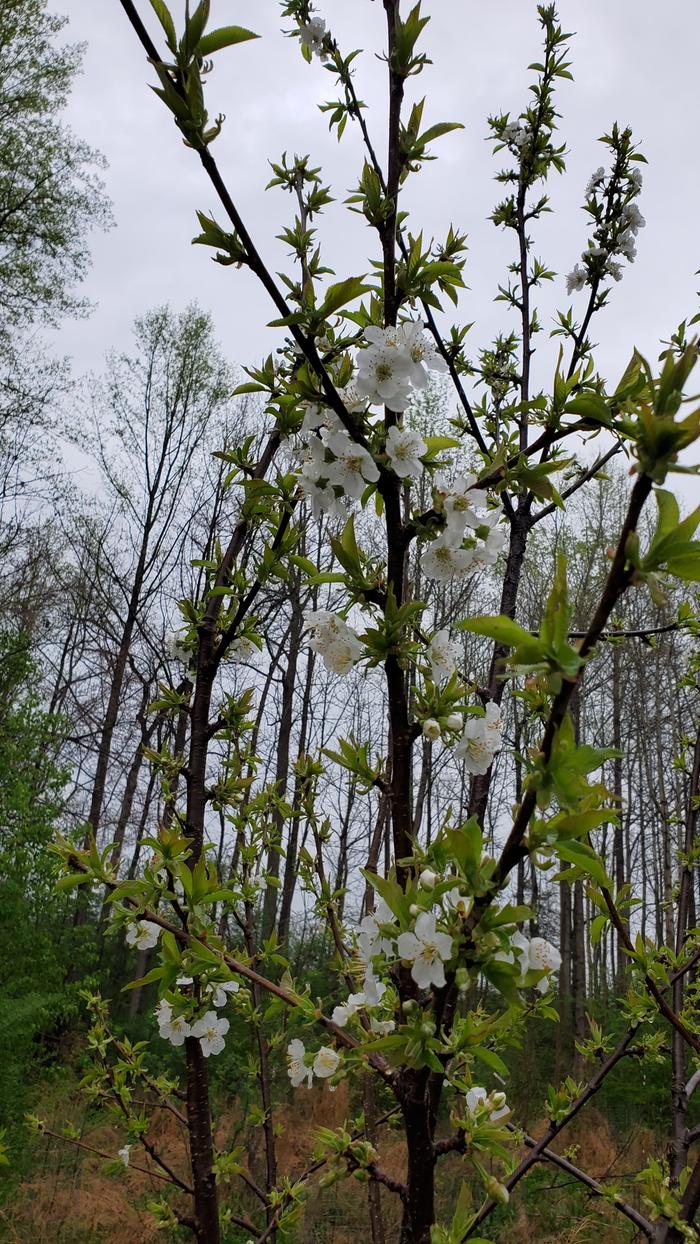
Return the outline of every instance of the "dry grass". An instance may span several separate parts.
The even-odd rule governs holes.
[[[107,1175],[101,1158],[79,1152],[63,1142],[47,1139],[37,1156],[35,1175],[21,1186],[18,1196],[0,1217],[0,1240],[11,1244],[159,1244],[165,1237],[155,1229],[145,1204],[163,1189],[161,1181],[131,1170]],[[544,1201],[517,1194],[508,1231],[490,1235],[501,1244],[624,1244],[630,1237],[611,1208],[590,1200],[574,1225],[566,1221],[569,1187],[562,1187],[562,1174],[551,1168]],[[342,1084],[334,1094],[325,1089],[296,1093],[293,1103],[282,1107],[276,1114],[279,1171],[298,1175],[311,1161],[317,1127],[340,1127],[349,1115],[348,1087]],[[566,1152],[597,1177],[622,1176],[646,1165],[655,1148],[654,1134],[641,1128],[621,1142],[604,1118],[592,1110],[567,1135]],[[365,1185],[349,1179],[311,1194],[299,1226],[299,1244],[355,1244],[368,1238],[367,1193]],[[107,1124],[86,1128],[78,1112],[79,1100],[73,1096],[72,1112],[59,1098],[54,1109],[57,1131],[69,1115],[86,1143],[115,1156],[124,1135]],[[183,1175],[186,1170],[186,1141],[179,1124],[168,1115],[160,1113],[149,1135],[164,1158]],[[443,1188],[439,1203],[440,1217],[448,1221],[464,1169],[460,1158],[449,1158],[441,1166]],[[384,1169],[398,1179],[405,1173],[402,1138],[387,1129],[382,1136],[381,1159]],[[382,1190],[389,1242],[397,1238],[400,1206],[397,1198]],[[224,1148],[237,1128],[235,1106],[218,1118],[216,1141]],[[261,1178],[262,1153],[259,1143],[252,1143],[247,1153],[251,1172]],[[149,1163],[133,1149],[131,1156],[141,1164]],[[543,1122],[532,1133],[541,1134]],[[247,1208],[254,1215],[254,1201]]]

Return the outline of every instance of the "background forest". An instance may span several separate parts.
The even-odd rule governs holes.
[[[208,312],[197,304],[143,307],[129,352],[114,351],[79,378],[46,336],[64,317],[89,313],[79,296],[94,231],[112,224],[100,156],[66,128],[61,117],[81,56],[40,0],[0,0],[0,949],[0,1121],[0,1240],[83,1244],[161,1239],[146,1206],[158,1190],[157,1177],[119,1162],[120,1133],[103,1105],[77,1089],[89,1069],[89,997],[109,998],[113,1029],[135,1041],[157,1033],[154,985],[123,988],[154,966],[153,949],[132,950],[111,926],[107,892],[95,897],[61,882],[59,861],[49,848],[56,832],[83,848],[92,836],[123,879],[139,878],[150,861],[149,833],[173,822],[178,796],[177,766],[163,763],[184,751],[187,713],[171,714],[163,688],[191,689],[180,601],[200,599],[212,559],[240,516],[240,501],[227,482],[239,446],[255,461],[263,445],[263,405],[257,393],[235,393],[245,375],[221,350]],[[272,791],[264,852],[245,864],[252,895],[246,924],[232,928],[222,905],[218,932],[244,941],[268,965],[282,954],[316,994],[329,994],[332,936],[308,880],[319,860],[340,920],[357,923],[369,908],[358,869],[389,870],[388,808],[379,789],[366,799],[358,776],[329,765],[315,816],[305,804],[307,759],[349,737],[367,740],[369,759],[384,752],[386,711],[380,688],[359,669],[339,682],[308,645],[303,613],[333,606],[331,538],[343,525],[330,515],[317,522],[304,501],[297,517],[304,539],[297,551],[317,572],[314,587],[304,570],[264,582],[255,609],[262,648],[244,639],[222,675],[222,694],[234,697],[251,686],[252,756],[240,762],[238,798],[249,803]],[[577,743],[620,749],[597,773],[621,807],[620,824],[603,825],[596,842],[633,933],[673,947],[691,794],[697,789],[699,688],[692,584],[663,592],[631,591],[577,692],[574,713]],[[524,1016],[507,1088],[520,1120],[535,1136],[543,1129],[546,1085],[568,1073],[583,1081],[595,1034],[622,1035],[629,956],[572,860],[570,874],[519,864],[511,898],[537,911],[526,931],[559,947],[558,1022]],[[625,515],[628,463],[606,443],[585,490],[564,472],[559,488],[573,493],[565,511],[542,498],[525,563],[517,620],[537,632],[561,553],[566,553],[574,628],[584,633]],[[581,1145],[596,1179],[634,1199],[635,1175],[658,1156],[672,1127],[671,1042],[667,1035],[641,1069],[632,1057],[609,1079],[566,1143],[572,1161]],[[508,1241],[632,1240],[635,1230],[560,1168],[538,1166],[496,1217]],[[218,1130],[256,1177],[264,1161],[258,1103],[255,1029],[234,1015],[232,1038],[211,1071]],[[334,1096],[292,1094],[282,1056],[273,1047],[272,1094],[279,1148],[292,1169],[308,1163],[318,1126],[336,1127],[353,1107],[344,1084]],[[448,814],[465,819],[470,776],[449,751],[424,736],[414,780],[415,835],[428,846]],[[524,758],[537,741],[515,695],[504,699],[504,750],[498,755],[484,829],[492,853],[522,789]],[[305,1207],[298,1240],[340,1244],[367,1237],[368,1197],[353,1183],[331,1184]],[[498,581],[489,572],[442,584],[426,581],[419,557],[411,567],[413,597],[429,600],[434,631],[454,617],[498,612]],[[457,413],[451,392],[436,378],[410,409],[409,424],[423,435],[450,435]],[[207,822],[219,874],[235,875],[243,848],[215,791]],[[475,381],[498,407],[512,381],[507,347],[475,362]],[[462,631],[458,664],[483,686],[491,649],[484,639]],[[180,1125],[165,1115],[158,1124],[160,1152],[176,1156],[183,1142]],[[699,924],[700,876],[689,894],[688,928]],[[371,554],[375,528],[363,515],[355,525]],[[242,551],[242,566],[257,555],[254,535]],[[687,1127],[700,1127],[700,1115],[691,1099]],[[25,1124],[28,1113],[45,1121],[37,1133]],[[178,1055],[165,1044],[164,1067]]]

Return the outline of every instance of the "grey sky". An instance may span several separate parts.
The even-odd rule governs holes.
[[[554,213],[535,226],[536,253],[561,274],[542,305],[544,326],[548,330],[554,305],[567,305],[563,275],[572,267],[585,243],[587,218],[580,209],[584,184],[605,153],[596,140],[615,120],[631,124],[648,160],[641,206],[648,224],[639,237],[638,256],[595,325],[601,369],[614,379],[635,345],[655,358],[660,340],[697,307],[695,270],[700,266],[697,221],[700,196],[698,57],[700,50],[700,8],[694,0],[677,0],[669,7],[647,0],[561,0],[560,15],[565,29],[578,31],[572,46],[574,83],[560,83],[561,132],[570,149],[566,175],[550,183]],[[74,357],[76,369],[98,368],[105,348],[128,343],[133,317],[164,300],[178,309],[194,297],[213,314],[221,343],[231,359],[253,363],[278,343],[279,333],[264,326],[274,313],[250,274],[214,265],[204,248],[189,246],[197,227],[195,208],[221,213],[196,157],[183,145],[162,104],[145,86],[154,77],[117,0],[51,0],[51,7],[70,16],[70,36],[88,42],[85,70],[74,91],[68,119],[78,133],[103,151],[109,161],[108,188],[114,202],[117,229],[93,241],[94,266],[85,291],[99,306],[90,320],[63,328],[59,346]],[[411,83],[411,98],[427,94],[427,120],[460,120],[467,127],[433,145],[437,160],[409,182],[404,204],[411,209],[411,228],[441,238],[451,222],[469,234],[470,252],[459,319],[477,322],[470,336],[472,353],[515,318],[492,300],[512,253],[513,236],[496,230],[486,219],[500,192],[492,176],[498,165],[485,138],[487,113],[523,108],[532,76],[525,66],[538,58],[540,43],[535,0],[425,0],[424,11],[432,15],[424,46],[435,63]],[[213,149],[243,216],[273,270],[287,265],[284,249],[273,237],[294,212],[290,197],[263,189],[270,175],[268,161],[286,151],[311,154],[338,200],[318,222],[327,262],[342,276],[367,271],[367,256],[377,257],[376,239],[360,217],[350,215],[341,202],[356,181],[362,158],[357,134],[349,130],[339,146],[315,105],[334,96],[332,77],[317,63],[306,65],[295,42],[282,37],[276,0],[213,0],[214,25],[236,22],[260,32],[262,39],[217,55],[209,87],[209,113],[226,112],[228,122]],[[382,150],[385,69],[373,53],[382,50],[383,16],[381,0],[318,0],[317,6],[344,49],[366,48],[356,63],[357,93],[370,104],[369,121]],[[555,349],[543,332],[539,342],[539,379],[546,382]],[[139,0],[140,12],[150,14],[149,0]],[[170,6],[180,16],[183,0]]]

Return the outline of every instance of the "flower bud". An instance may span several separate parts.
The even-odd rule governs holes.
[[[501,1091],[495,1091],[490,1094],[490,1101],[492,1108],[492,1110],[497,1111],[501,1110],[506,1104],[506,1094]]]
[[[469,974],[466,968],[460,966],[455,973],[455,979],[457,986],[460,991],[466,991],[469,986]]]
[[[409,908],[409,913],[415,917],[419,915],[421,910],[419,906],[415,904],[411,904]]]
[[[504,1205],[508,1203],[510,1198],[508,1189],[497,1179],[493,1176],[489,1176],[485,1185],[488,1196],[493,1200]]]
[[[402,1009],[405,1014],[409,1014],[416,1010],[417,1005],[414,999],[406,999],[402,1004]]]
[[[452,731],[458,731],[462,729],[463,723],[462,715],[458,713],[450,713],[446,720],[446,728]]]
[[[433,718],[428,718],[423,723],[422,731],[425,738],[431,741],[435,741],[441,737],[441,730],[439,722]]]
[[[426,869],[421,872],[419,879],[419,885],[426,889],[433,889],[438,880],[436,873],[428,869]]]

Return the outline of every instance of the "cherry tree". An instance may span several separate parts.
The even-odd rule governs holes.
[[[685,1124],[687,1066],[700,1052],[700,1020],[690,980],[700,947],[687,918],[696,848],[698,751],[691,767],[676,943],[664,946],[635,934],[633,897],[615,887],[596,848],[597,831],[618,821],[619,807],[599,775],[616,750],[580,743],[575,724],[578,688],[612,632],[624,639],[625,596],[631,587],[661,595],[666,580],[700,580],[699,510],[684,519],[666,481],[700,433],[700,411],[685,394],[698,350],[681,325],[657,368],[636,352],[612,383],[599,373],[589,331],[636,252],[643,158],[628,129],[613,125],[602,141],[606,159],[584,188],[589,240],[565,282],[576,302],[559,312],[553,331],[561,346],[553,377],[535,376],[538,291],[555,276],[535,254],[532,234],[548,212],[547,181],[566,169],[554,92],[570,78],[569,41],[551,4],[537,7],[544,46],[524,109],[488,121],[503,195],[492,220],[513,242],[513,258],[499,293],[516,326],[470,360],[464,324],[447,325],[445,305],[460,305],[466,238],[455,226],[441,242],[427,241],[401,204],[404,189],[455,122],[424,123],[425,101],[406,103],[410,82],[428,72],[422,5],[385,0],[388,145],[383,159],[360,97],[357,53],[344,51],[308,0],[285,0],[284,31],[315,73],[332,77],[338,97],[321,105],[339,139],[357,125],[366,155],[347,205],[370,225],[375,245],[364,273],[329,282],[318,231],[331,192],[308,156],[273,163],[273,186],[291,194],[295,214],[283,233],[297,266],[274,277],[211,151],[224,119],[206,114],[205,80],[220,53],[256,37],[239,26],[209,29],[209,0],[187,8],[181,32],[163,0],[120,0],[163,103],[220,200],[220,217],[199,213],[198,241],[224,269],[248,268],[267,291],[283,341],[238,390],[263,394],[268,435],[256,459],[249,440],[226,452],[228,490],[240,490],[241,506],[227,544],[207,551],[205,590],[181,604],[183,627],[172,649],[182,670],[151,707],[187,724],[181,753],[152,752],[152,763],[172,792],[167,815],[142,841],[152,854],[141,878],[119,879],[105,851],[57,841],[68,871],[61,885],[108,887],[113,930],[135,948],[158,950],[158,963],[137,985],[158,984],[157,1034],[147,1050],[115,1035],[104,1000],[91,996],[93,1069],[85,1082],[93,1097],[112,1105],[125,1131],[115,1165],[150,1170],[165,1188],[150,1208],[163,1228],[187,1229],[198,1242],[290,1239],[313,1188],[351,1177],[367,1187],[372,1244],[390,1239],[385,1198],[395,1198],[400,1244],[453,1244],[485,1238],[491,1214],[536,1163],[553,1163],[611,1205],[646,1239],[691,1240],[700,1199],[700,1162]],[[546,1128],[537,1141],[523,1131],[508,1101],[508,1053],[531,1016],[556,1021],[555,994],[560,952],[547,938],[524,933],[533,909],[513,901],[512,879],[526,860],[533,871],[580,883],[628,957],[625,1037],[616,1045],[595,1023],[578,1051],[590,1071],[549,1087]],[[385,742],[380,755],[340,721],[332,746],[297,758],[295,807],[289,808],[276,782],[255,782],[263,762],[252,741],[256,687],[229,676],[263,649],[259,615],[268,592],[300,575],[315,605],[304,613],[305,642],[331,679],[366,678]],[[625,1058],[654,1058],[669,1038],[674,1045],[674,1161],[649,1166],[633,1204],[550,1147]],[[631,464],[625,514],[586,625],[573,635],[565,558],[558,558],[538,627],[520,625],[519,594],[530,534],[620,453]],[[278,884],[266,867],[278,844],[270,829],[296,817],[309,829],[298,859],[299,884],[330,933],[330,996],[316,999],[272,941],[258,936],[265,893]],[[208,1070],[232,1027],[226,1012],[246,1018],[253,1036],[265,1162],[262,1181],[253,1176],[238,1151],[215,1148]],[[318,1157],[303,1174],[280,1170],[274,1126],[275,1083],[282,1067],[295,1094],[349,1082],[361,1113],[338,1129],[322,1129]],[[339,769],[374,809],[378,830],[365,868],[340,891],[329,880],[330,827],[324,792]],[[430,839],[420,831],[421,760],[441,749],[470,785],[465,817],[446,807]],[[518,757],[519,786],[491,844],[484,832],[495,772],[513,762],[508,724],[515,707],[532,746]],[[498,612],[436,617],[437,592],[474,581],[491,581]],[[411,419],[422,394],[440,376],[456,404],[449,435],[431,435]],[[144,1098],[187,1128],[188,1150],[178,1171],[153,1143]],[[462,1154],[465,1184],[446,1221],[436,1221],[441,1161]],[[232,873],[217,869],[211,825],[220,811],[236,848]],[[301,551],[310,527],[323,522],[334,564],[327,572]],[[383,1127],[400,1126],[406,1159],[399,1178],[382,1161]],[[158,1071],[159,1040],[182,1050],[182,1082]],[[475,636],[481,669],[465,669],[457,639]],[[640,520],[655,505],[651,538],[640,539]],[[688,607],[677,622],[693,635],[697,626]]]

